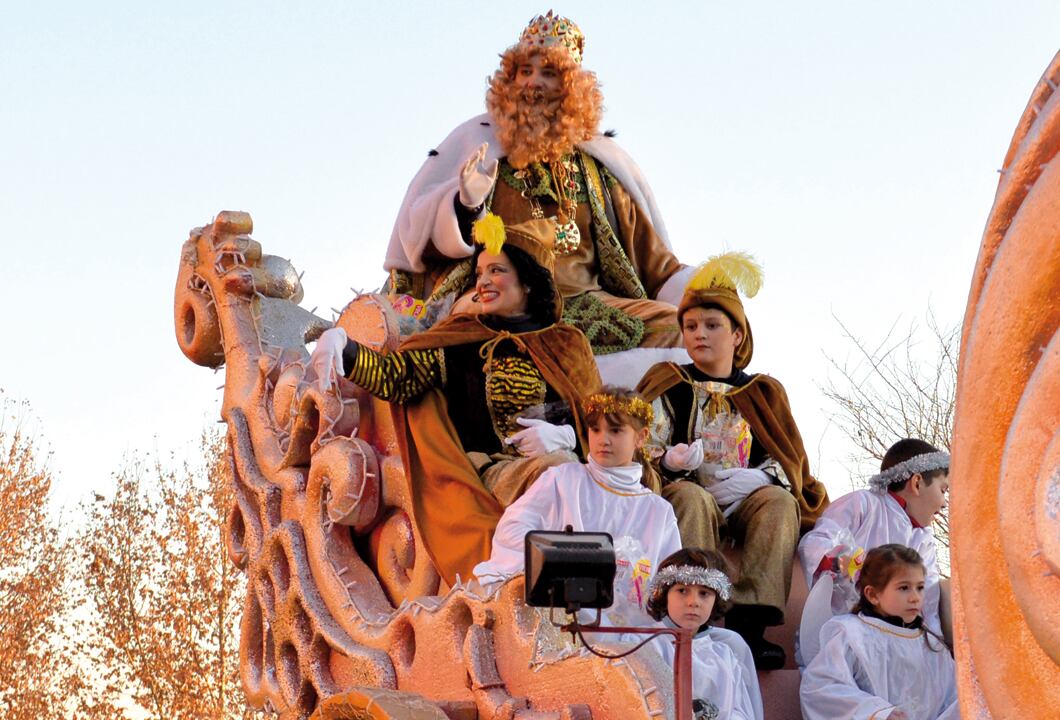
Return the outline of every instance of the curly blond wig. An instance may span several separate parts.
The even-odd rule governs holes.
[[[578,66],[564,48],[558,46],[532,49],[515,44],[501,56],[501,65],[490,79],[486,102],[487,108],[496,126],[496,131],[511,165],[516,168],[523,168],[533,162],[554,162],[571,152],[576,144],[591,139],[597,132],[603,109],[603,97],[595,74]],[[526,101],[514,81],[519,67],[527,63],[533,54],[538,54],[561,74],[562,89],[558,99],[533,102]]]

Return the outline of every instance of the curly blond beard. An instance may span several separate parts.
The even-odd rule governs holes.
[[[602,96],[594,73],[580,69],[561,47],[529,50],[516,45],[502,54],[501,65],[491,78],[486,103],[500,141],[510,164],[519,170],[534,162],[555,162],[571,152],[577,143],[591,139],[597,132],[602,113]],[[539,91],[523,91],[514,82],[516,71],[534,53],[540,53],[548,63],[561,72],[562,88],[557,98],[549,98]]]

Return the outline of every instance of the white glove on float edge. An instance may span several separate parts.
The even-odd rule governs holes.
[[[348,342],[348,338],[345,330],[339,327],[334,327],[327,330],[317,339],[315,347],[309,359],[308,367],[311,378],[321,390],[326,390],[332,383],[336,381],[335,376],[345,376],[343,358],[343,352]]]

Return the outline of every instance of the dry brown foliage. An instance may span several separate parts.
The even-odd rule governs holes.
[[[866,478],[879,471],[880,462],[887,449],[897,440],[908,437],[919,438],[949,452],[954,414],[960,327],[941,328],[933,312],[927,314],[927,335],[913,322],[904,333],[897,330],[897,321],[880,341],[870,342],[856,335],[837,318],[850,347],[852,359],[827,358],[833,372],[821,390],[837,409],[831,418],[854,447],[848,458],[853,462],[852,475]],[[945,513],[936,518],[935,531],[939,544],[940,566],[948,571],[949,515]]]
[[[238,677],[238,623],[244,592],[244,578],[228,559],[223,540],[223,529],[231,499],[224,475],[223,436],[203,435],[202,455],[210,464],[201,471],[185,466],[176,471],[133,460],[115,477],[116,487],[111,499],[99,498],[86,508],[85,528],[79,538],[88,611],[81,649],[98,672],[96,694],[102,700],[136,706],[135,716],[162,719],[228,719],[248,716]]]
[[[52,475],[47,467],[46,456],[33,432],[26,432],[28,406],[0,395],[0,560],[0,717],[13,720],[65,717],[67,701],[79,686],[79,678],[63,651],[69,606],[67,593],[69,544],[59,535],[58,524],[48,512]]]

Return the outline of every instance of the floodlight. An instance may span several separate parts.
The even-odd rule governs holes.
[[[616,562],[612,536],[608,533],[592,532],[574,532],[569,525],[565,531],[529,531],[525,537],[526,604],[531,606],[564,608],[571,612],[583,608],[600,609],[610,607],[613,601],[613,585],[616,572]]]

